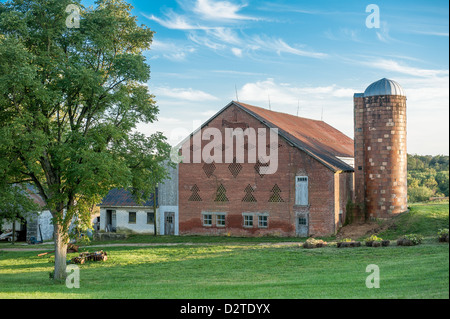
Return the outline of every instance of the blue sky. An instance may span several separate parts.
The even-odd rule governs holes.
[[[145,54],[151,67],[152,77],[148,84],[160,107],[159,121],[153,124],[139,125],[138,129],[148,134],[157,131],[163,131],[173,145],[236,97],[236,88],[240,101],[268,108],[270,103],[272,110],[323,120],[353,138],[353,94],[364,91],[371,83],[385,77],[399,82],[405,90],[408,98],[408,152],[420,154],[449,154],[449,1],[436,1],[320,0],[316,1],[196,0],[130,0],[138,20],[156,32],[152,49]],[[366,12],[366,6],[376,4],[380,11],[380,28],[366,27],[366,19],[371,13]]]

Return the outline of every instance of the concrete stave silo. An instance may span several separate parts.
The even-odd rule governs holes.
[[[407,210],[407,168],[406,95],[400,85],[394,81],[385,78],[371,84],[363,93],[354,94],[355,154],[355,200],[360,208],[361,215],[367,218],[388,218]]]

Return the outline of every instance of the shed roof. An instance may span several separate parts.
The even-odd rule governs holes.
[[[136,203],[131,192],[125,189],[113,188],[115,189],[110,190],[108,194],[104,197],[102,201],[99,205],[101,207],[153,207],[153,195],[151,195],[150,199],[145,202],[141,204]],[[158,196],[156,196],[156,203],[158,203]]]

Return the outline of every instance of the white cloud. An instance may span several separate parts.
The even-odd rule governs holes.
[[[160,87],[156,87],[153,91],[157,98],[160,96],[172,98],[181,100],[194,101],[213,101],[218,100],[218,98],[208,93],[199,90],[195,90],[191,88],[178,88]]]
[[[231,49],[233,54],[238,57],[242,57],[243,55],[243,53],[241,49],[237,48],[233,48]]]
[[[259,20],[256,18],[239,14],[238,12],[247,5],[239,5],[226,1],[199,0],[197,0],[196,4],[193,11],[198,14],[204,19],[211,20]]]
[[[250,44],[253,44],[253,48],[275,52],[279,55],[283,53],[288,53],[300,56],[315,58],[326,58],[328,55],[324,53],[317,52],[299,49],[291,46],[285,42],[280,38],[276,39],[272,38],[265,38],[263,39],[257,35]]]
[[[169,11],[166,15],[168,19],[164,20],[153,15],[149,15],[143,14],[143,16],[150,20],[152,20],[165,27],[169,29],[182,30],[206,30],[211,28],[204,26],[191,24],[191,23],[187,21],[186,17],[175,13],[173,11]]]
[[[163,57],[176,62],[181,62],[186,60],[187,55],[195,52],[196,51],[195,47],[178,44],[174,42],[164,42],[154,39],[150,51],[154,52],[156,57],[159,57],[161,54]]]
[[[240,39],[239,35],[230,28],[221,27],[217,27],[217,28],[206,30],[206,33],[211,36],[218,40],[228,44],[236,45],[240,45],[242,44],[242,40]]]
[[[372,61],[363,62],[365,65],[387,71],[391,71],[414,76],[421,77],[432,77],[449,76],[449,70],[443,70],[423,69],[406,65],[393,60],[383,59],[375,59]]]
[[[189,40],[199,45],[204,46],[210,49],[215,50],[224,50],[226,47],[226,45],[216,42],[205,36],[201,36],[194,32],[191,32],[188,36]]]

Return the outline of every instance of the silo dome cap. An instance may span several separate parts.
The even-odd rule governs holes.
[[[366,97],[382,95],[395,95],[406,96],[404,91],[402,87],[396,82],[392,80],[384,78],[380,80],[375,82],[368,86],[364,93],[365,98]]]

